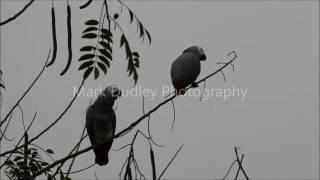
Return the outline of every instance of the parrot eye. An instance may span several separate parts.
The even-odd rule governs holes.
[[[121,90],[117,89],[113,91],[112,96],[115,97],[116,97],[116,98],[121,96]]]

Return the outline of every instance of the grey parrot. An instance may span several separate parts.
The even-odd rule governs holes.
[[[183,51],[183,53],[172,63],[171,70],[171,78],[173,85],[176,90],[176,95],[183,95],[185,92],[185,88],[189,85],[191,84],[191,87],[197,87],[197,85],[195,81],[200,73],[201,69],[201,66],[200,61],[204,61],[206,60],[206,56],[203,50],[203,49],[198,46],[192,46]]]
[[[113,107],[114,102],[121,94],[121,90],[114,86],[109,86],[101,93],[93,104],[88,107],[86,114],[86,129],[92,145],[98,145],[93,149],[95,156],[95,163],[101,166],[107,164],[109,160],[108,157],[108,153],[112,145],[113,139],[115,133],[116,125],[116,116]]]

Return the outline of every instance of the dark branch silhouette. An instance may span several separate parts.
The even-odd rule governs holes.
[[[239,159],[238,152],[238,148],[236,147],[234,148],[237,160],[239,166],[239,170],[237,171],[241,170],[244,175],[246,179],[247,180],[249,180],[249,178],[246,173],[242,165],[242,161],[243,157],[242,156],[241,160]],[[237,173],[238,175],[238,172]]]
[[[54,122],[53,122],[47,127],[43,130],[37,135],[27,142],[30,143],[41,137],[41,136],[49,130],[62,119],[62,118],[67,112],[74,102],[78,96],[79,93],[81,89],[84,84],[85,80],[83,79],[76,93],[65,109],[63,111]],[[14,152],[19,149],[23,147],[25,145],[21,145],[13,149],[0,154],[0,157],[10,153]]]
[[[9,111],[6,115],[4,119],[0,122],[0,127],[6,122],[10,115],[14,110],[20,103],[28,93],[38,80],[43,73],[46,68],[46,65],[49,59],[49,58],[51,51],[50,49],[49,51],[46,62],[45,63],[40,72],[36,77],[29,87],[27,89],[14,105]]]
[[[169,102],[177,96],[175,95],[171,97],[162,102],[145,114],[133,123],[129,125],[129,126],[118,133],[116,134],[114,138],[118,138],[125,134],[126,134],[142,121],[144,119],[149,116],[159,108],[165,104]],[[99,145],[100,144],[95,144],[97,145],[90,146],[72,154],[67,155],[67,156],[60,159],[47,166],[40,171],[35,175],[35,177],[52,168],[59,164],[66,162],[68,160],[78,156],[79,155],[87,152],[91,150],[95,147]],[[218,73],[232,63],[237,57],[235,51],[233,51],[227,55],[229,56],[234,53],[234,57],[230,60],[224,64],[224,65],[214,72],[208,75],[204,78],[196,82],[198,84],[213,76]],[[190,89],[190,87],[186,89],[186,90]]]
[[[93,166],[94,164],[80,170],[75,171],[71,171],[76,157],[91,150],[101,144],[92,145],[79,151],[80,145],[87,136],[84,128],[83,130],[80,139],[68,154],[65,157],[55,160],[50,154],[54,152],[46,150],[32,142],[38,139],[47,132],[59,122],[72,106],[85,82],[86,78],[91,74],[92,68],[89,74],[84,73],[84,77],[75,95],[54,121],[32,138],[29,138],[28,133],[29,129],[35,120],[36,114],[27,128],[25,128],[23,110],[19,105],[41,76],[46,68],[53,63],[56,57],[57,46],[57,42],[55,22],[55,15],[53,7],[53,0],[52,1],[52,10],[51,14],[53,39],[53,56],[49,62],[50,50],[46,62],[40,72],[31,84],[9,111],[0,123],[0,128],[6,124],[4,131],[0,130],[0,143],[3,138],[7,139],[5,133],[10,123],[11,118],[18,106],[21,110],[24,133],[13,149],[0,154],[0,156],[7,159],[0,165],[0,169],[9,162],[14,154],[20,153],[24,155],[24,164],[28,168],[28,152],[32,149],[28,146],[33,146],[42,151],[50,157],[53,162],[50,164],[41,165],[43,168],[27,174],[28,178],[31,176],[36,177],[44,173],[49,179],[54,178],[59,172],[62,179],[67,179],[69,174],[81,172]],[[121,150],[127,147],[131,147],[129,151],[129,155],[124,163],[119,176],[125,168],[124,179],[128,178],[133,180],[133,174],[137,180],[137,175],[146,179],[139,167],[134,155],[134,143],[139,133],[148,140],[150,147],[150,156],[152,168],[152,176],[153,180],[160,180],[181,150],[183,146],[182,144],[157,179],[155,155],[151,144],[162,147],[154,142],[151,136],[150,125],[151,114],[158,110],[161,107],[171,101],[174,109],[174,119],[172,129],[175,121],[175,109],[173,100],[178,96],[174,95],[169,97],[150,110],[146,113],[144,106],[144,96],[143,99],[143,113],[141,117],[134,121],[121,131],[114,135],[114,139],[121,137],[132,131],[140,122],[147,118],[148,122],[147,126],[148,134],[146,135],[138,129],[135,134],[131,143],[124,146],[117,150]],[[122,34],[120,41],[120,47],[124,48],[127,56],[129,72],[129,76],[132,75],[136,85],[138,78],[138,74],[135,68],[139,68],[139,53],[131,50],[129,43],[121,26],[117,20],[120,14],[109,15],[108,0],[103,0],[103,3],[100,16],[98,28],[110,33],[110,39],[105,37],[109,43],[101,42],[106,47],[112,43],[111,21],[115,25],[114,32],[117,26]],[[151,45],[151,36],[138,17],[132,11],[129,7],[120,0],[117,1],[121,4],[121,11],[123,6],[129,11],[130,19],[130,24],[135,21],[137,24],[137,33],[140,30],[139,38],[145,39],[146,35]],[[227,62],[223,62],[217,63],[222,65],[219,69],[194,83],[197,85],[204,82],[204,90],[206,85],[206,80],[220,72],[225,82],[226,78],[224,70],[229,64],[234,72],[234,66],[233,62],[237,57],[236,51],[232,51],[227,56],[233,55],[232,59]],[[68,58],[66,67],[61,74],[63,75],[69,68],[72,58],[71,35],[71,8],[67,0],[67,19],[68,41]],[[237,149],[235,146],[235,151],[237,159],[233,162],[224,178],[227,177],[233,165],[238,162],[239,166],[235,178],[236,180],[241,170],[247,180],[249,179],[242,166],[244,155],[239,160]],[[0,23],[1,26],[13,21],[26,11],[32,4],[36,0],[30,0],[20,11],[18,11],[15,15]],[[62,168],[69,159],[71,162],[66,173],[62,172]],[[81,9],[86,8],[91,4],[92,0],[86,0],[88,1],[79,8]],[[99,76],[99,70],[95,67],[94,76],[96,80]],[[105,17],[108,22],[108,31],[103,28]],[[48,171],[56,166],[56,172],[48,175]],[[98,35],[96,49],[98,49],[100,33],[98,30]],[[112,49],[110,46],[110,60],[112,60]],[[106,68],[104,64],[101,70],[105,69],[106,75]],[[96,58],[98,54],[94,50]],[[25,142],[21,145],[23,138]],[[192,85],[185,90],[192,88]],[[203,97],[201,94],[200,102]],[[129,66],[134,63],[134,66]],[[4,86],[0,83],[1,87]]]
[[[2,22],[0,22],[0,26],[2,26],[14,20],[22,14],[27,8],[31,6],[31,4],[36,0],[30,0],[29,3],[28,3],[18,12],[13,16]]]
[[[177,97],[178,96],[174,95],[169,98],[165,100],[149,111],[141,117],[132,123],[126,128],[116,134],[114,138],[116,138],[120,137],[125,134],[132,129],[137,125],[143,120],[158,109],[167,103],[171,101]],[[202,79],[196,82],[197,85],[203,82],[209,78],[220,72],[234,61],[237,57],[236,53],[237,52],[233,51],[227,54],[229,55],[226,56],[230,56],[232,54],[234,54],[234,57],[229,61],[224,64],[224,65],[214,72],[208,75]],[[192,87],[188,87],[186,90],[190,89]]]
[[[181,150],[183,146],[182,144],[180,147],[170,161],[162,172],[158,178],[158,180],[162,179],[161,178],[169,167],[174,160],[177,156]]]

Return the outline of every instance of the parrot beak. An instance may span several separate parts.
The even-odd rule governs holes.
[[[206,55],[204,54],[200,56],[200,60],[203,61],[207,60],[206,59]]]

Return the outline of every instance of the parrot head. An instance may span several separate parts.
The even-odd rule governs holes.
[[[102,93],[98,96],[97,100],[94,102],[93,106],[102,106],[112,108],[113,104],[114,106],[114,101],[119,97],[121,96],[121,89],[115,86],[111,85],[104,89]]]
[[[197,46],[192,46],[183,51],[183,53],[189,52],[192,53],[198,57],[199,57],[200,61],[204,61],[206,60],[206,56],[203,49],[201,47]]]
[[[107,87],[103,92],[103,94],[105,97],[109,97],[113,99],[114,100],[121,96],[121,89],[113,85],[111,85]]]

